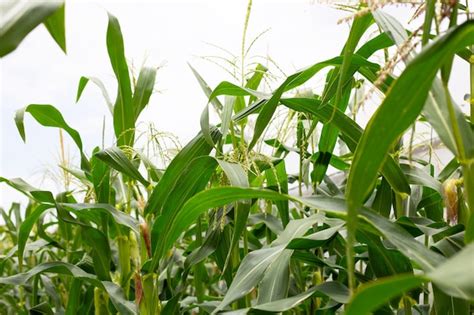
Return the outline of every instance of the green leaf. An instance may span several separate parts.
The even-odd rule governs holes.
[[[344,59],[341,57],[336,57],[313,65],[290,76],[279,86],[269,99],[259,104],[261,106],[260,113],[257,119],[254,135],[249,147],[250,149],[254,146],[266,127],[270,121],[278,105],[283,93],[299,86],[303,84],[314,76],[318,72],[326,67],[341,64]],[[262,95],[262,93],[235,85],[229,82],[222,82],[215,88],[210,97],[210,101],[220,95],[228,95],[239,96],[252,95],[259,98],[266,98],[268,95]],[[351,65],[359,67],[367,67],[377,70],[379,66],[366,60],[366,59],[356,55],[351,59]],[[250,106],[245,109],[248,114],[253,108]],[[243,119],[245,117],[239,117],[239,119]]]
[[[409,290],[419,286],[426,280],[421,277],[410,275],[396,275],[396,276],[380,279],[376,281],[365,284],[358,288],[346,309],[345,315],[370,315],[374,310],[390,301],[393,298]]]
[[[474,191],[474,163],[472,163],[474,156],[474,132],[466,120],[462,111],[455,103],[452,99],[447,88],[442,85],[447,85],[454,55],[456,53],[462,58],[468,60],[472,54],[467,48],[470,44],[472,28],[468,22],[456,27],[457,8],[454,8],[451,13],[450,24],[450,31],[441,38],[439,38],[422,52],[422,54],[415,59],[419,60],[423,59],[423,54],[430,55],[432,65],[427,65],[433,73],[431,78],[428,80],[432,87],[431,91],[424,107],[423,113],[445,144],[456,156],[463,165],[464,184],[468,192],[467,197],[468,203],[472,206],[474,203],[474,194],[469,192]],[[403,45],[404,40],[406,37],[403,28],[397,20],[388,15],[379,11],[373,14],[381,26],[397,34],[394,40],[399,46]],[[441,68],[442,81],[435,77],[435,73]],[[437,51],[441,56],[434,57],[428,50]]]
[[[221,127],[222,139],[226,139],[229,129],[231,126],[231,121],[232,115],[236,101],[236,97],[226,97],[223,110],[222,113],[221,123]]]
[[[113,115],[114,110],[114,106],[106,89],[105,86],[101,80],[95,77],[89,77],[81,76],[80,80],[79,81],[78,88],[76,96],[76,103],[79,101],[85,88],[89,81],[93,83],[100,89],[108,107],[112,115]]]
[[[68,293],[68,300],[65,314],[68,315],[72,315],[77,314],[78,311],[81,303],[80,298],[80,297],[82,282],[80,279],[73,279],[71,283]]]
[[[0,25],[0,58],[15,50],[25,37],[40,24],[46,21],[50,17],[54,15],[53,22],[60,21],[61,13],[56,14],[54,13],[61,9],[64,16],[64,1],[41,2],[28,1],[23,3],[13,2],[2,6],[2,10],[6,10],[2,14],[2,21]],[[51,34],[65,52],[65,40],[61,38],[61,34],[65,31],[60,29],[61,25],[58,24],[52,32],[56,35]]]
[[[248,79],[245,85],[245,87],[253,90],[257,90],[260,85],[263,78],[265,74],[268,70],[265,66],[259,63],[256,65],[253,75]],[[253,95],[251,95],[248,101],[248,104],[252,104],[257,98]]]
[[[469,301],[464,300],[452,297],[446,294],[442,291],[435,285],[433,285],[433,308],[436,312],[435,314],[457,315],[458,314],[469,314],[470,310],[470,305]]]
[[[248,293],[257,285],[264,276],[265,272],[274,261],[279,261],[281,255],[284,255],[281,263],[289,262],[287,255],[291,256],[292,251],[284,249],[293,238],[302,236],[321,217],[313,216],[308,218],[291,221],[280,236],[267,248],[259,249],[248,254],[242,261],[232,283],[222,301],[214,311],[214,313],[224,309],[227,305]],[[274,286],[279,282],[270,283],[266,282],[263,286],[273,292],[278,287]],[[271,292],[269,296],[263,297],[258,301],[272,301],[273,295]]]
[[[44,239],[38,239],[38,240],[28,243],[24,246],[23,253],[24,256],[24,252],[36,252],[45,247],[51,245],[51,242],[48,241]],[[3,264],[9,259],[13,257],[18,251],[18,245],[14,245],[0,260],[0,267],[3,268],[2,264]]]
[[[471,243],[465,247],[462,251],[453,256],[427,275],[437,286],[450,295],[468,300],[474,300],[474,274],[472,271],[472,266],[474,259],[474,244]]]
[[[285,250],[272,262],[265,272],[264,276],[259,286],[257,305],[260,304],[267,303],[285,298],[288,292],[290,279],[290,265],[290,259],[293,253],[293,250]],[[300,237],[301,233],[295,234],[288,238],[286,249],[306,249],[320,246],[335,235],[342,227],[342,225],[337,225],[337,226],[322,230],[304,237]],[[289,228],[295,226],[306,228],[309,228],[306,224],[307,219],[291,221],[287,226]],[[278,238],[274,243],[281,243]],[[282,233],[287,233],[286,231]]]
[[[17,286],[26,284],[26,282],[36,275],[47,272],[71,276],[77,279],[81,279],[95,286],[106,290],[113,304],[121,314],[137,314],[135,304],[125,299],[122,289],[112,282],[106,281],[99,281],[96,276],[88,273],[76,266],[65,262],[47,262],[38,265],[26,272],[11,276],[0,278],[0,283]]]
[[[4,220],[7,231],[5,232],[7,233],[11,236],[12,240],[16,245],[17,243],[17,230],[15,225],[11,219],[9,214],[12,212],[8,212],[8,214],[1,206],[0,208],[0,212],[3,219]],[[1,178],[0,180],[1,182]]]
[[[150,183],[143,177],[135,165],[130,161],[122,150],[117,147],[112,147],[107,149],[97,152],[94,156],[106,163],[113,168],[122,173],[140,182],[146,187],[148,187]]]
[[[258,214],[253,214],[249,216],[249,220],[252,225],[257,225],[261,223],[264,223],[274,234],[279,235],[283,230],[283,226],[281,222],[277,217],[272,215],[273,214],[265,213],[256,213]]]
[[[63,3],[55,12],[44,21],[44,24],[50,34],[56,42],[65,53],[67,52],[66,46],[65,23],[65,4]]]
[[[328,66],[333,65],[340,60],[341,56],[336,58],[316,64],[306,69],[289,76],[279,88],[274,92],[272,96],[265,104],[262,108],[256,122],[255,127],[254,135],[249,145],[251,149],[256,143],[269,123],[284,92],[292,89],[303,84],[322,69]],[[352,64],[368,67],[374,67],[378,68],[379,67],[361,58],[354,56],[353,60],[351,60]]]
[[[430,188],[442,194],[442,184],[431,176],[425,171],[419,168],[406,164],[400,164],[401,169],[402,169],[406,176],[408,181],[413,185],[419,185]]]
[[[99,230],[91,227],[82,226],[82,237],[86,244],[91,247],[92,251],[92,256],[94,264],[94,269],[96,274],[100,280],[111,281],[110,275],[111,253],[110,246],[106,235]]]
[[[453,127],[449,120],[450,115],[449,112],[446,93],[439,78],[435,78],[422,112],[431,125],[435,130],[444,143],[453,153],[457,155],[456,141]],[[380,10],[373,13],[375,19],[381,28],[385,30],[391,37],[398,47],[403,47],[409,39],[406,31],[402,25],[393,17]],[[451,100],[455,115],[459,126],[463,131],[464,142],[467,144],[468,137],[464,136],[469,134],[469,130],[465,120],[461,109]],[[470,147],[474,145],[471,140]],[[409,61],[411,56],[407,56]]]
[[[115,102],[113,115],[114,125],[114,129],[117,140],[119,146],[125,145],[132,146],[134,141],[134,135],[136,111],[132,105],[132,91],[128,67],[125,56],[123,39],[120,25],[116,17],[109,13],[108,16],[109,19],[107,31],[107,48],[110,61],[118,83],[117,97]]]
[[[210,154],[212,146],[207,143],[202,133],[199,133],[196,137],[191,140],[175,157],[168,166],[165,172],[153,191],[147,202],[144,211],[145,215],[152,213],[155,214],[160,214],[162,210],[164,202],[163,202],[168,194],[173,188],[180,177],[183,170],[189,162],[197,157]],[[213,129],[211,132],[214,141],[218,140],[221,135],[217,129]]]
[[[81,76],[78,87],[76,98],[76,103],[78,102],[86,86],[89,81],[89,78],[87,77]]]
[[[339,131],[335,124],[327,123],[322,127],[321,135],[319,139],[318,146],[320,153],[317,160],[316,160],[312,178],[315,182],[319,184],[323,179],[326,174],[336,143],[338,137]],[[343,95],[339,101],[337,107],[342,113],[346,110],[349,100],[352,88],[352,82],[349,82],[349,86],[345,87]]]
[[[271,96],[271,95],[248,88],[239,86],[227,81],[223,81],[214,89],[209,97],[209,102],[212,102],[216,98],[221,95],[236,96],[244,96],[251,95],[258,98],[267,98]]]
[[[359,239],[368,246],[368,251],[370,268],[377,278],[385,277],[400,274],[413,273],[413,268],[409,260],[397,250],[392,248],[387,248],[377,236],[368,233],[364,231],[358,231],[358,239]]]
[[[88,171],[90,168],[89,162],[83,152],[83,147],[82,140],[78,131],[72,128],[67,124],[59,110],[57,110],[54,106],[45,104],[44,105],[38,104],[31,104],[17,111],[15,117],[15,122],[18,130],[23,140],[26,141],[26,138],[24,124],[24,115],[27,111],[37,122],[46,127],[50,127],[61,128],[69,134],[79,149],[81,154],[81,167],[84,171]]]
[[[175,185],[164,200],[163,211],[157,218],[153,224],[152,231],[152,244],[160,244],[169,232],[168,229],[170,224],[180,212],[184,203],[194,195],[205,188],[217,165],[221,166],[232,185],[243,187],[248,187],[248,180],[246,175],[240,165],[226,162],[207,156],[202,156],[196,158],[189,163],[181,173],[180,178],[176,181]],[[236,213],[236,221],[231,246],[235,246],[238,242],[240,235],[245,227],[250,205],[247,201],[243,201],[241,206],[238,205],[236,210],[241,212]],[[152,268],[156,267],[160,259],[167,249],[153,245],[153,253]]]
[[[188,63],[188,65],[191,69],[201,88],[204,92],[207,98],[209,99],[212,93],[211,89],[206,82],[196,70]],[[215,98],[211,100],[211,103],[218,114],[220,115],[221,112],[223,108],[223,106],[220,101],[216,98]]]
[[[158,266],[159,260],[168,249],[161,245],[169,232],[170,225],[179,214],[182,209],[183,204],[191,197],[205,188],[212,174],[215,170],[218,164],[216,160],[212,157],[206,156],[202,156],[196,158],[187,164],[181,173],[174,186],[168,192],[168,194],[163,201],[163,210],[160,216],[158,216],[153,224],[151,233],[152,239],[153,261],[152,259],[152,271]]]
[[[377,190],[375,197],[371,206],[371,208],[375,210],[384,217],[389,218],[392,206],[392,190],[388,182],[384,177],[382,180]]]
[[[277,247],[271,247],[251,252],[243,259],[230,287],[220,305],[215,309],[214,313],[221,310],[235,300],[243,296],[252,290],[262,278],[265,271],[275,258],[276,259],[285,248],[284,244]]]
[[[120,224],[129,228],[134,231],[137,235],[139,234],[138,221],[134,218],[124,212],[118,210],[112,206],[108,204],[104,204],[96,203],[98,204],[76,203],[60,203],[58,204],[66,209],[71,211],[77,216],[91,220],[98,224],[101,222],[101,218],[100,214],[106,214],[113,218],[116,223]]]
[[[26,244],[28,240],[31,231],[34,225],[38,220],[45,212],[54,207],[51,205],[41,204],[33,210],[33,212],[28,215],[22,223],[19,228],[18,235],[18,259],[20,266],[20,270],[21,272],[21,267],[23,263],[23,256]]]
[[[179,237],[203,212],[209,209],[240,200],[247,199],[259,198],[271,200],[289,200],[302,203],[304,205],[313,208],[323,210],[332,216],[338,217],[342,219],[347,219],[347,215],[346,211],[347,207],[346,202],[342,199],[316,196],[312,197],[302,197],[290,196],[282,194],[269,190],[249,188],[227,187],[219,187],[200,192],[193,197],[189,199],[175,218],[169,225],[168,233],[161,244],[164,250],[168,250]],[[428,272],[435,269],[436,266],[445,261],[444,257],[426,248],[425,246],[414,239],[401,227],[371,210],[363,207],[359,212],[360,218],[367,223],[360,227],[372,233],[376,231],[386,238],[406,256],[415,261],[424,270]]]
[[[208,233],[202,245],[196,249],[186,257],[184,264],[184,269],[188,270],[193,266],[197,264],[212,254],[217,248],[219,242],[221,238],[222,231],[219,229],[214,229]]]
[[[55,200],[51,192],[39,189],[32,186],[20,178],[9,179],[3,178],[5,177],[0,177],[0,182],[4,182],[11,187],[26,195],[27,197],[42,203],[46,203],[51,205],[55,205]]]
[[[101,203],[108,203],[109,201],[111,188],[110,185],[110,168],[106,163],[94,155],[101,150],[97,147],[96,147],[91,158],[91,179],[94,186],[95,196],[96,202]]]
[[[230,246],[226,261],[224,268],[224,273],[228,264],[234,249],[238,245],[241,234],[244,232],[249,214],[250,210],[251,204],[250,200],[246,200],[237,203],[234,207],[234,227]],[[246,188],[250,186],[248,180],[247,175],[241,165],[235,163],[231,163],[218,159],[217,161],[222,169],[226,175],[231,185],[237,187],[241,187]]]
[[[330,105],[321,105],[319,101],[315,99],[305,98],[289,98],[280,100],[282,104],[294,110],[313,114],[324,121],[329,121],[337,127],[343,136],[344,141],[350,150],[354,152],[362,135],[362,128],[350,118]],[[382,168],[381,172],[390,184],[394,190],[402,194],[410,195],[410,187],[404,174],[399,166],[391,156],[387,154],[385,163]]]
[[[267,186],[272,189],[288,195],[288,178],[286,170],[285,162],[283,159],[274,163],[273,162],[273,167],[271,167],[265,171],[267,182]],[[275,201],[283,226],[287,225],[289,221],[289,210],[288,201],[281,200],[279,201]]]
[[[394,83],[383,102],[369,122],[354,154],[354,158],[348,180],[346,193],[349,209],[356,210],[362,205],[364,199],[373,188],[379,170],[383,164],[390,147],[394,142],[415,120],[420,113],[424,105],[433,80],[444,60],[461,48],[474,42],[474,22],[467,22],[442,36],[425,49],[410,63],[402,74]],[[419,82],[416,86],[413,82]],[[419,80],[422,73],[423,78]]]
[[[293,308],[311,296],[320,293],[331,298],[337,302],[342,303],[347,303],[349,299],[349,290],[342,284],[338,282],[333,281],[329,281],[316,286],[303,293],[299,294],[295,296],[284,299],[263,304],[252,307],[252,309],[265,311],[272,312],[282,312]]]
[[[321,230],[303,237],[294,239],[288,244],[287,249],[308,249],[320,247],[328,240],[332,238],[339,231],[342,229],[344,224],[339,224],[329,228]]]
[[[288,311],[297,306],[307,299],[315,295],[320,296],[327,296],[340,303],[347,303],[349,299],[349,292],[347,288],[339,282],[333,281],[330,281],[317,285],[302,293],[286,298],[262,304],[258,304],[247,309],[222,313],[225,314],[246,314],[250,311],[253,310],[277,313]]]
[[[334,106],[343,112],[345,112],[349,102],[352,89],[352,77],[357,70],[356,67],[351,66],[351,61],[354,55],[354,52],[361,38],[369,26],[373,23],[373,18],[369,13],[355,18],[352,24],[349,35],[342,52],[343,57],[343,62],[340,67],[336,69],[328,75],[330,81],[324,89],[322,98],[324,102],[332,98],[331,88],[337,84],[334,100]],[[339,131],[333,124],[326,124],[323,128],[319,140],[318,147],[321,153],[320,157],[331,156],[336,144],[337,138]],[[316,161],[313,173],[313,177],[315,182],[320,184],[326,173],[329,163],[329,159],[324,159]]]
[[[432,21],[435,15],[435,11],[436,1],[432,0],[428,0],[426,3],[425,8],[425,16],[423,25],[422,42],[425,46],[428,42],[431,30]]]
[[[429,280],[433,281],[438,287],[442,287],[443,291],[454,296],[470,300],[474,299],[474,275],[472,272],[472,263],[474,256],[474,243],[464,249],[452,258],[439,265],[436,269],[423,276],[407,275],[398,275],[391,277],[381,279],[365,284],[358,288],[346,310],[347,315],[355,314],[360,315],[371,314],[371,312],[387,302],[392,298],[420,285]]]
[[[258,295],[257,304],[262,304],[286,298],[288,293],[290,284],[290,261],[293,251],[291,250],[285,250],[275,259],[265,271],[262,279],[258,287]]]
[[[37,314],[50,315],[54,315],[53,309],[51,307],[47,302],[43,302],[41,303],[36,305],[29,308],[30,315],[31,314]]]
[[[156,68],[143,67],[140,72],[138,78],[135,89],[132,101],[133,106],[135,113],[134,122],[138,119],[139,115],[149,102],[149,100],[153,91],[155,83],[156,73],[157,72]]]

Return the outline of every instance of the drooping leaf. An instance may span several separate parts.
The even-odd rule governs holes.
[[[401,294],[413,288],[420,286],[425,280],[421,277],[410,275],[398,275],[378,280],[364,285],[358,288],[354,296],[351,300],[346,310],[346,315],[370,315],[374,310],[388,302],[392,298]]]
[[[463,250],[440,265],[434,270],[427,275],[433,282],[445,292],[453,296],[469,300],[474,300],[474,274],[472,271],[472,266],[474,259],[474,244],[470,243]]]
[[[252,310],[276,313],[288,311],[294,308],[307,299],[315,295],[318,296],[327,296],[340,303],[347,303],[349,299],[349,292],[347,288],[339,282],[333,281],[330,281],[317,285],[302,293],[286,298],[266,303],[254,305],[251,308],[228,312],[224,312],[223,314],[246,314]]]
[[[42,2],[29,1],[25,2],[13,2],[1,8],[7,12],[1,12],[5,17],[0,26],[0,58],[15,50],[25,37],[40,24],[53,17],[49,23],[51,26],[51,34],[61,48],[65,51],[64,22],[64,2],[60,1]],[[63,21],[60,24],[61,16]],[[59,10],[63,12],[55,13]]]
[[[208,100],[212,93],[212,90],[208,85],[206,82],[197,71],[195,68],[193,68],[188,62],[188,65],[191,69],[201,88],[205,94]],[[211,100],[211,104],[213,105],[216,112],[217,112],[219,116],[221,112],[223,108],[223,107],[222,103],[216,98],[215,98]]]
[[[51,105],[31,104],[17,111],[15,115],[15,124],[24,142],[26,139],[24,124],[24,116],[25,112],[29,113],[37,122],[46,127],[50,127],[61,128],[69,134],[79,149],[81,154],[81,168],[85,171],[89,171],[90,167],[89,162],[83,152],[83,144],[79,132],[71,127],[67,124],[59,110]]]
[[[130,161],[122,150],[117,147],[112,147],[95,153],[95,156],[113,168],[122,173],[142,183],[145,187],[149,187],[149,182],[143,177],[135,165]]]
[[[323,197],[299,197],[280,194],[274,191],[250,188],[226,187],[220,187],[207,190],[197,194],[188,200],[181,210],[170,224],[167,233],[163,238],[162,247],[166,250],[172,247],[173,243],[178,239],[182,232],[194,222],[196,221],[200,214],[209,209],[224,205],[238,200],[247,199],[259,198],[271,200],[290,200],[301,203],[311,208],[320,209],[333,216],[346,219],[347,215],[346,211],[347,207],[346,203],[343,199]],[[372,233],[376,231],[389,240],[398,249],[406,256],[415,261],[421,268],[427,272],[434,270],[436,266],[445,261],[444,257],[426,248],[425,246],[414,239],[401,227],[371,210],[362,208],[359,212],[360,219],[369,224],[361,227]]]
[[[472,300],[474,296],[474,282],[473,273],[469,271],[472,269],[472,262],[474,255],[474,245],[471,244],[453,258],[445,262],[432,271],[422,276],[401,274],[386,278],[380,279],[370,283],[362,285],[357,291],[351,300],[345,313],[350,315],[354,314],[361,315],[369,314],[380,306],[387,302],[392,298],[420,285],[425,282],[430,280],[436,283],[437,286],[444,286],[443,291],[468,300]]]
[[[88,273],[76,266],[65,262],[45,262],[34,267],[27,272],[7,277],[0,278],[0,283],[4,284],[15,285],[13,286],[23,285],[33,277],[38,274],[47,272],[66,275],[74,277],[76,279],[81,279],[95,286],[106,290],[113,304],[121,314],[137,314],[135,305],[131,302],[125,299],[122,289],[112,282],[106,281],[99,281],[96,276]]]
[[[0,182],[3,182],[30,198],[39,202],[54,205],[55,202],[53,194],[49,191],[43,190],[32,186],[20,178],[7,179],[3,177],[0,177]]]
[[[241,263],[232,283],[222,301],[214,311],[215,313],[223,309],[233,301],[243,296],[259,283],[264,276],[265,272],[270,265],[279,260],[281,255],[283,255],[283,262],[288,262],[285,253],[287,253],[291,256],[291,250],[284,249],[293,238],[301,236],[319,219],[316,215],[305,219],[291,221],[282,233],[269,247],[254,251],[248,254]],[[272,296],[269,296],[261,299],[265,301],[270,301]],[[264,285],[273,288],[272,282]]]
[[[59,203],[59,205],[65,208],[74,212],[78,216],[94,221],[98,224],[101,222],[101,218],[100,214],[105,214],[110,216],[117,223],[129,228],[138,234],[139,233],[138,222],[136,219],[129,215],[124,212],[118,210],[109,204],[104,204],[96,203],[98,204],[76,203]]]
[[[114,110],[114,106],[107,91],[103,82],[99,79],[95,77],[89,77],[81,76],[81,77],[79,81],[78,88],[76,96],[76,104],[80,99],[81,97],[83,92],[89,81],[93,83],[100,89],[108,107],[108,108],[112,115],[113,115]]]

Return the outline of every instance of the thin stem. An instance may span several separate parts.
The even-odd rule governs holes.
[[[474,45],[470,46],[471,54],[469,61],[470,65],[470,95],[469,99],[470,107],[470,120],[471,124],[474,124]],[[470,12],[468,5],[469,1],[466,1],[466,10],[468,19],[470,20],[474,19],[474,12]]]
[[[199,303],[202,303],[204,298],[204,280],[203,280],[201,272],[204,267],[203,262],[201,262],[195,266],[194,271],[194,283],[196,292],[196,296]],[[196,242],[198,246],[201,246],[203,241],[202,236],[202,219],[201,215],[198,219],[197,223],[196,232]]]
[[[429,302],[429,292],[428,294],[429,287],[429,283],[428,283],[423,284],[423,285],[425,289],[423,293],[423,302],[424,304],[428,304]],[[424,238],[424,244],[428,249],[429,243],[429,236],[425,235]]]
[[[470,105],[470,120],[471,124],[474,124],[474,46],[471,47],[471,52],[472,54],[470,58],[470,95],[469,99]]]
[[[251,14],[252,0],[249,0],[247,8],[247,12],[245,18],[243,33],[242,37],[241,50],[241,83],[243,87],[245,83],[245,70],[244,72],[245,64],[245,49],[246,35],[248,27],[250,15]]]
[[[348,277],[348,282],[350,293],[352,296],[354,293],[356,283],[355,278],[355,267],[354,265],[355,261],[354,257],[355,253],[354,251],[355,237],[356,230],[358,217],[357,216],[357,209],[352,205],[348,203],[348,218],[346,226],[347,228],[346,253],[346,261]]]
[[[407,215],[405,211],[404,202],[404,200],[402,196],[398,193],[396,193],[395,196],[395,211],[396,217],[397,219],[405,215]]]

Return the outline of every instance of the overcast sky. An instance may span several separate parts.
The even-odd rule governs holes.
[[[8,178],[21,177],[35,185],[53,189],[52,184],[42,180],[45,171],[57,169],[59,146],[58,129],[41,127],[28,116],[25,121],[27,142],[23,144],[14,124],[13,117],[15,110],[32,103],[53,105],[60,109],[68,123],[80,132],[87,152],[101,143],[102,120],[106,117],[106,146],[112,144],[112,129],[110,115],[100,91],[93,85],[87,87],[79,103],[75,103],[78,80],[82,75],[98,77],[104,81],[112,98],[115,97],[115,83],[105,44],[108,11],[117,16],[123,32],[127,59],[138,70],[143,63],[154,66],[161,66],[158,72],[156,89],[160,92],[153,95],[148,109],[143,113],[140,120],[154,123],[158,130],[175,134],[183,145],[199,131],[199,117],[206,102],[205,97],[187,65],[189,61],[213,87],[223,80],[232,79],[222,69],[197,57],[214,55],[225,57],[226,53],[206,43],[218,45],[239,56],[241,39],[247,1],[155,1],[151,2],[103,1],[80,3],[68,0],[66,10],[67,56],[57,47],[43,26],[38,27],[24,40],[17,50],[0,61],[1,151],[0,175]],[[269,55],[287,75],[314,63],[338,55],[347,36],[349,27],[347,23],[337,24],[338,20],[348,15],[329,6],[317,4],[312,1],[272,1],[254,0],[247,37],[249,42],[258,34],[269,29],[257,42],[249,56]],[[0,206],[7,207],[10,202],[21,198],[3,184],[0,188]],[[403,24],[408,20],[407,9],[400,8],[391,11]],[[468,80],[455,78],[458,97],[467,89]],[[72,144],[67,145],[70,155],[77,158],[78,152]],[[465,70],[456,68],[455,74],[467,78]]]

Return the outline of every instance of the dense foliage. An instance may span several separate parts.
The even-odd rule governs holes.
[[[27,140],[23,117],[28,114],[38,123],[69,135],[80,153],[79,166],[61,166],[63,171],[77,180],[75,187],[58,194],[36,188],[21,179],[0,177],[0,181],[25,194],[31,200],[25,209],[16,204],[2,211],[0,277],[0,314],[142,314],[215,313],[238,314],[256,313],[321,314],[470,314],[474,297],[474,133],[474,22],[466,18],[469,9],[458,1],[440,2],[432,0],[422,4],[415,14],[425,18],[419,29],[410,32],[378,5],[351,7],[350,30],[340,55],[314,64],[285,78],[270,93],[263,85],[270,71],[260,63],[247,73],[242,60],[241,82],[222,82],[212,90],[194,67],[190,69],[209,100],[201,117],[201,131],[163,167],[137,143],[136,125],[154,90],[157,68],[142,67],[136,79],[129,72],[119,21],[110,13],[105,41],[118,88],[114,103],[98,78],[81,77],[78,85],[77,102],[90,81],[102,89],[112,114],[116,141],[110,148],[97,147],[91,152],[85,152],[80,134],[66,122],[58,108],[48,104],[31,104],[17,111],[15,121],[22,139]],[[29,3],[30,7],[5,23],[0,34],[0,55],[10,54],[33,28],[44,22],[55,41],[65,50],[64,4]],[[417,125],[428,127],[454,157],[440,170],[434,166],[431,149],[426,155],[415,154],[413,145]],[[470,88],[471,115],[464,113],[450,95],[449,82],[454,58],[470,69]],[[378,107],[364,128],[356,120],[363,87],[383,97],[375,98]],[[324,88],[301,90],[304,84],[311,86],[311,77],[325,75]],[[406,63],[402,73],[394,71],[394,64]],[[211,109],[219,120],[211,124]]]

